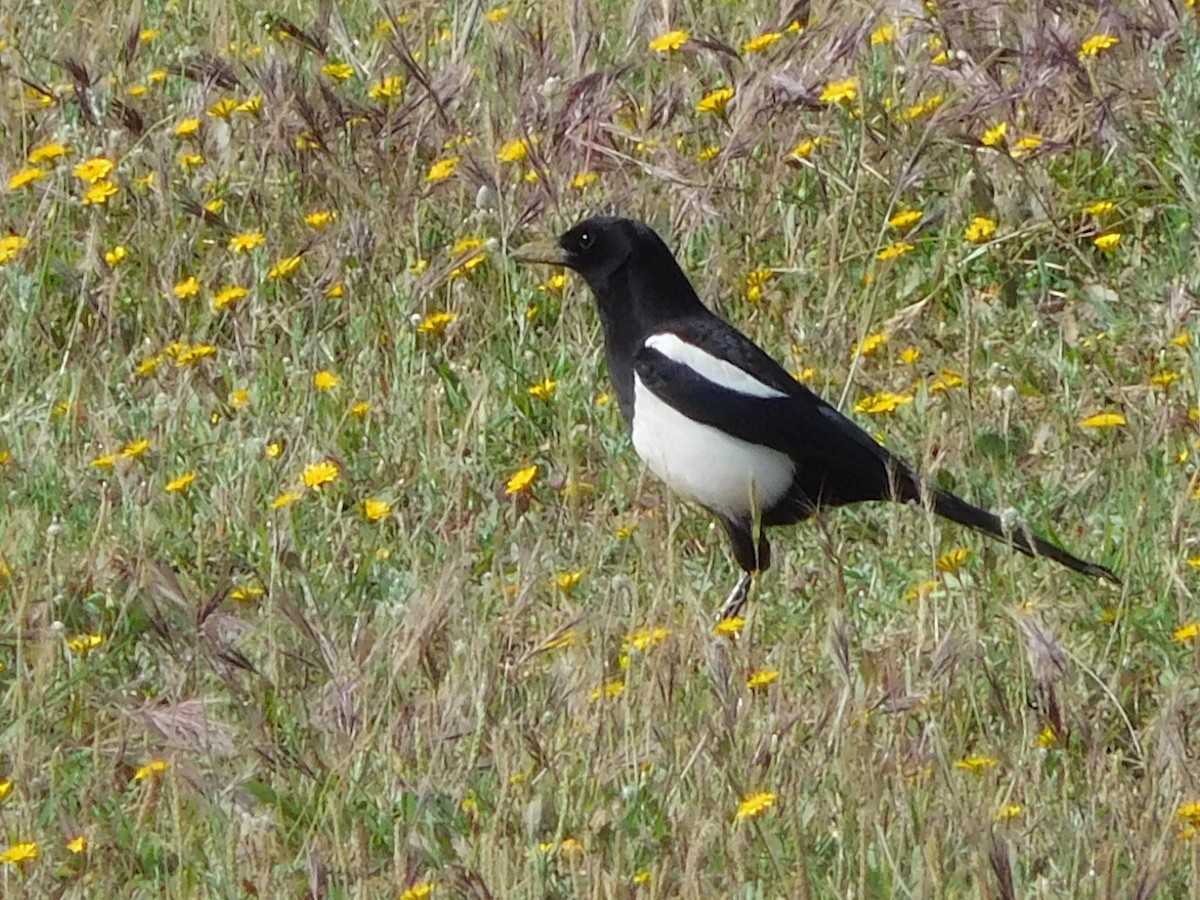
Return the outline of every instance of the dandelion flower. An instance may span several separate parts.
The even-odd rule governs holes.
[[[278,280],[288,278],[296,272],[301,264],[302,260],[302,256],[296,255],[283,258],[276,262],[268,272],[267,278],[271,280]]]
[[[28,239],[20,235],[6,235],[0,238],[0,266],[12,260],[29,243]]]
[[[353,67],[347,63],[330,61],[324,64],[321,70],[324,75],[336,81],[344,81],[353,77],[355,73]]]
[[[966,548],[959,547],[946,552],[939,557],[936,562],[936,567],[940,572],[947,573],[953,573],[962,567],[970,556],[970,551]]]
[[[723,619],[715,625],[712,631],[714,635],[719,636],[732,638],[738,636],[744,629],[746,623],[744,617],[738,616],[734,616]]]
[[[921,358],[921,351],[915,347],[910,346],[901,351],[899,357],[902,362],[909,365],[913,364]]]
[[[120,457],[124,459],[135,459],[140,457],[146,453],[150,448],[151,444],[150,440],[146,438],[142,438],[125,445],[120,452]]]
[[[997,221],[985,216],[975,216],[965,230],[964,236],[967,241],[977,244],[983,243],[993,236],[997,228]]]
[[[231,285],[221,291],[212,298],[212,308],[216,311],[221,311],[233,305],[238,301],[248,296],[249,290],[239,285]]]
[[[169,493],[185,493],[190,486],[196,479],[196,473],[189,471],[171,480],[165,485],[164,490]]]
[[[436,884],[432,882],[422,882],[407,889],[400,894],[399,900],[426,900],[433,892]]]
[[[1200,636],[1200,620],[1196,620],[1184,624],[1176,628],[1171,635],[1174,642],[1181,643],[1193,640]]]
[[[484,16],[485,20],[491,24],[498,24],[504,21],[511,13],[511,8],[507,6],[500,6],[489,11]]]
[[[200,129],[201,125],[201,121],[197,116],[184,119],[177,123],[174,132],[177,137],[189,137],[195,135]]]
[[[1101,412],[1088,417],[1080,421],[1080,426],[1087,428],[1102,429],[1123,427],[1127,424],[1125,416],[1119,412]]]
[[[896,30],[894,25],[889,23],[880,26],[873,31],[870,36],[870,43],[874,46],[890,44],[894,41],[896,34]]]
[[[1106,34],[1092,34],[1081,43],[1078,55],[1080,59],[1097,56],[1119,43],[1119,39],[1115,36]]]
[[[6,850],[0,852],[0,863],[16,866],[20,866],[37,859],[39,855],[39,845],[35,842],[23,842],[10,845]]]
[[[1121,232],[1107,232],[1096,236],[1093,240],[1093,244],[1100,250],[1106,252],[1110,252],[1116,249],[1120,242],[1122,237]]]
[[[20,169],[11,176],[8,181],[8,187],[9,191],[16,191],[46,177],[48,173],[44,170],[36,166],[31,166]]]
[[[317,210],[305,215],[304,220],[307,225],[317,230],[324,228],[335,220],[338,214],[336,210]]]
[[[533,397],[542,400],[548,400],[555,393],[557,386],[557,381],[548,377],[541,382],[528,387],[527,393]]]
[[[340,471],[336,464],[326,460],[307,466],[302,475],[302,479],[306,487],[316,490],[327,484],[331,483],[339,477]]]
[[[68,841],[65,845],[67,850],[71,853],[77,855],[84,853],[88,847],[88,842],[86,836],[79,835]]]
[[[196,295],[199,291],[199,282],[195,276],[188,276],[175,284],[171,290],[177,298],[181,300],[189,298]]]
[[[204,164],[205,158],[202,154],[189,152],[180,154],[178,160],[182,168],[186,170],[191,170],[199,167]]]
[[[377,499],[368,498],[363,500],[361,506],[364,517],[370,522],[375,523],[387,517],[392,512],[392,506],[389,502]]]
[[[301,494],[294,491],[284,491],[279,494],[272,500],[270,505],[273,510],[279,510],[291,505],[301,499]]]
[[[857,98],[859,83],[857,78],[852,77],[839,81],[829,82],[822,91],[820,98],[821,102],[832,104],[847,102],[852,102]]]
[[[1024,811],[1023,805],[1019,803],[1013,803],[1005,806],[998,810],[995,816],[996,821],[1001,822],[1011,821],[1021,816]]]
[[[327,370],[320,370],[313,377],[314,386],[319,390],[324,391],[332,390],[338,386],[340,382],[340,377],[334,372]]]
[[[161,777],[169,768],[169,762],[162,759],[155,759],[138,768],[133,777],[133,781],[140,781],[148,779]]]
[[[181,367],[193,365],[205,358],[215,355],[218,352],[215,346],[207,344],[194,344],[183,348],[175,357],[176,366]]]
[[[625,648],[644,652],[663,643],[670,634],[670,630],[663,626],[650,626],[636,629],[627,634],[624,640]]]
[[[855,406],[855,411],[862,414],[875,415],[890,413],[912,402],[914,398],[911,394],[901,394],[890,392],[881,392],[862,398]]]
[[[242,104],[236,99],[229,97],[219,99],[206,110],[206,114],[212,118],[227,119],[236,111],[240,109]]]
[[[85,655],[90,651],[104,644],[106,639],[103,635],[95,634],[87,634],[78,636],[68,641],[68,649],[73,653],[80,655]]]
[[[876,254],[876,259],[882,261],[887,261],[898,258],[914,250],[916,246],[909,242],[895,242],[880,249]]]
[[[1110,200],[1099,200],[1083,208],[1084,214],[1094,217],[1101,217],[1110,213],[1115,209],[1115,203]]]
[[[740,803],[734,815],[735,822],[756,819],[765,813],[774,805],[777,798],[775,793],[767,791],[761,791],[746,796]]]
[[[744,43],[742,47],[742,51],[748,53],[762,52],[768,49],[781,39],[783,35],[779,32],[766,32]]]
[[[106,180],[102,180],[88,186],[83,195],[82,201],[84,205],[104,205],[110,199],[118,193],[118,187],[110,181]]]
[[[110,268],[114,268],[124,261],[128,255],[128,251],[126,247],[122,245],[116,245],[104,253],[104,258],[106,263]]]
[[[891,216],[887,223],[888,227],[895,230],[906,230],[917,224],[923,216],[922,210],[908,209],[898,211]]]
[[[751,690],[763,690],[778,679],[780,675],[779,670],[769,669],[760,669],[751,673],[747,680],[747,688]]]
[[[248,252],[261,246],[265,243],[265,235],[260,231],[238,233],[231,238],[228,245],[229,249],[236,253],[241,253]]]
[[[555,586],[559,590],[566,594],[570,594],[580,582],[584,574],[582,570],[575,571],[565,571],[556,574],[553,580]]]
[[[859,356],[866,357],[873,356],[887,343],[888,339],[887,335],[881,332],[872,334],[865,337],[855,348],[850,355],[852,359]]]
[[[461,156],[452,156],[439,160],[431,165],[426,175],[425,180],[431,183],[438,183],[451,177],[455,172],[458,165],[461,161]]]
[[[591,693],[589,698],[593,701],[598,701],[604,699],[614,699],[619,696],[625,691],[626,685],[623,679],[614,679],[595,689]]]
[[[999,760],[993,757],[982,755],[970,755],[954,763],[956,768],[975,774],[979,774],[992,768],[999,764]]]
[[[104,157],[95,157],[80,163],[73,170],[74,175],[81,180],[91,184],[104,180],[114,170],[114,162]]]
[[[53,142],[37,146],[30,150],[27,158],[28,162],[36,165],[45,162],[53,162],[66,155],[69,151],[66,145],[57,142]]]
[[[722,114],[730,101],[734,98],[736,91],[732,88],[726,87],[711,91],[700,100],[697,105],[697,111],[703,113]]]
[[[449,325],[455,321],[458,317],[458,313],[442,312],[436,312],[428,315],[416,326],[416,330],[420,333],[425,334],[435,335],[443,333]]]
[[[529,142],[525,139],[519,138],[510,140],[502,144],[497,153],[497,157],[500,162],[508,163],[512,163],[524,161],[529,156]]]
[[[380,102],[392,99],[400,95],[404,86],[404,79],[398,76],[390,76],[374,83],[368,92],[370,98]]]
[[[520,470],[513,474],[506,483],[505,489],[505,493],[510,496],[516,495],[526,491],[531,487],[539,472],[539,467],[535,464]]]
[[[1008,124],[1005,120],[993,126],[986,129],[980,140],[983,145],[987,147],[996,148],[1003,146],[1006,142],[1006,137],[1008,128]]]
[[[660,35],[649,42],[649,49],[659,53],[670,53],[680,50],[690,39],[690,34],[683,30],[672,30]]]

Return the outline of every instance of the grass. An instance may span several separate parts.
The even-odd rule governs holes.
[[[0,351],[0,884],[6,896],[425,896],[504,897],[1197,896],[1197,613],[1196,324],[1200,46],[1192,13],[1141,2],[1110,18],[1038,4],[836,5],[792,30],[768,3],[692,5],[663,20],[658,6],[511,4],[506,15],[478,6],[286,6],[274,14],[146,2],[139,18],[122,7],[43,5],[7,19],[0,59],[4,74]],[[612,209],[647,219],[666,235],[707,300],[941,484],[1026,520],[1079,554],[1117,567],[1127,586],[1113,591],[901,507],[858,507],[782,533],[739,636],[713,636],[710,617],[736,573],[710,520],[642,476],[605,380],[598,326],[584,285],[507,264],[506,247]],[[701,98],[725,86],[736,90],[723,110],[699,111]],[[675,51],[648,47],[673,27],[693,36]]]

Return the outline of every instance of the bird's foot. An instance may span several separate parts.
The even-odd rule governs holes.
[[[752,577],[751,572],[743,572],[736,584],[723,603],[718,613],[717,621],[719,622],[739,615],[749,598],[749,593]]]

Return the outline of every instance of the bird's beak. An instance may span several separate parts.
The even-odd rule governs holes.
[[[546,240],[539,240],[524,244],[510,253],[510,258],[518,262],[527,263],[538,263],[565,266],[569,265],[569,259],[565,250],[552,241]]]

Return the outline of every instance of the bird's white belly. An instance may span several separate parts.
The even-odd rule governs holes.
[[[636,451],[652,472],[678,493],[715,511],[737,516],[750,515],[754,509],[765,510],[782,498],[791,484],[795,471],[793,460],[780,451],[733,437],[714,427],[691,420],[660,399],[635,376],[634,409],[632,439]]]

